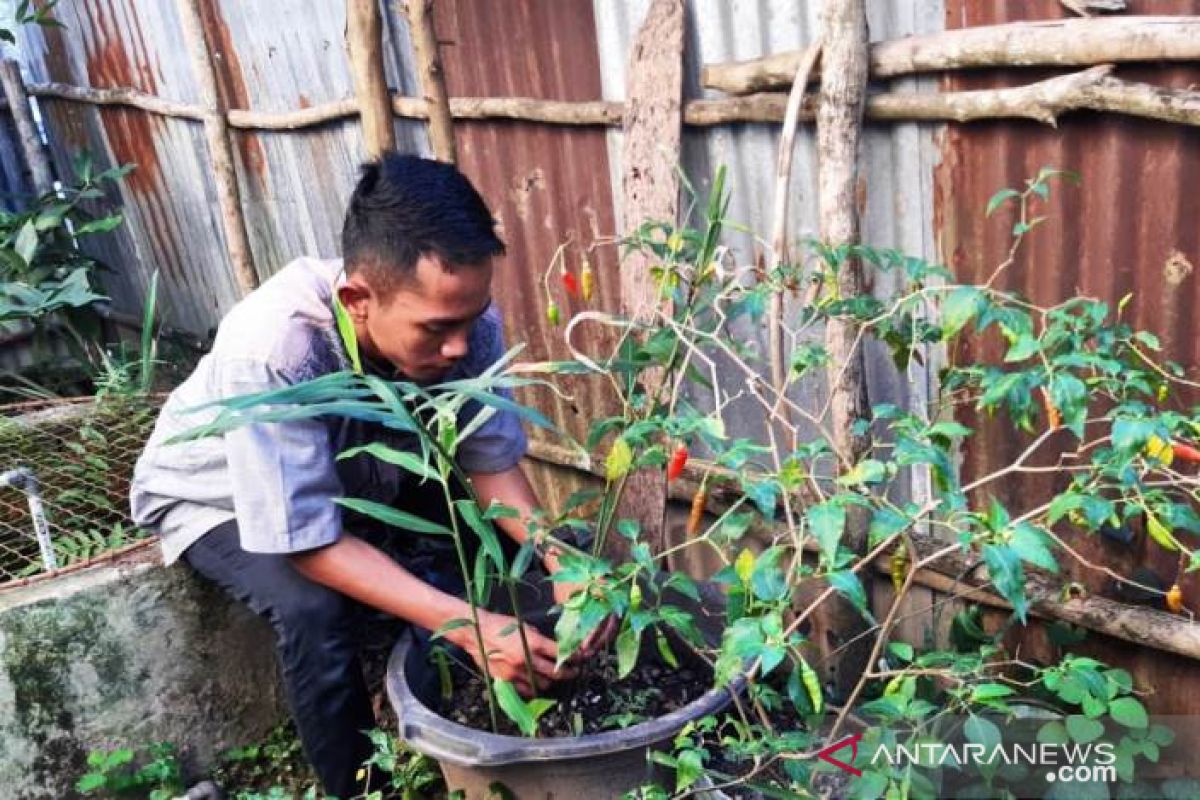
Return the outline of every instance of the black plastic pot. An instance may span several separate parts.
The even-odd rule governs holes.
[[[405,634],[394,648],[388,663],[387,690],[399,719],[399,735],[410,747],[439,760],[450,791],[462,790],[468,800],[482,800],[508,796],[495,788],[498,783],[521,800],[567,798],[574,800],[597,800],[620,797],[623,793],[663,777],[648,757],[650,749],[665,746],[687,722],[722,710],[732,699],[728,689],[711,690],[690,704],[660,718],[615,731],[581,736],[538,739],[499,735],[469,728],[439,716],[418,699],[412,688],[417,670],[428,670],[410,632]]]

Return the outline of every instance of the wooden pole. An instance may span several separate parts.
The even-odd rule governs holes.
[[[347,0],[346,39],[353,82],[362,124],[364,143],[368,158],[377,159],[384,153],[395,149],[396,140],[390,93],[387,85],[382,50],[382,22],[378,0]]]
[[[229,127],[217,86],[216,72],[206,38],[200,10],[200,0],[176,0],[186,44],[200,91],[205,136],[212,164],[224,235],[238,284],[244,295],[257,287],[258,283],[241,204]]]
[[[435,30],[432,0],[408,0],[406,6],[413,49],[429,121],[429,134],[432,150],[438,160],[456,164],[457,156],[453,125],[453,118],[444,79],[444,74]]]
[[[1035,66],[1055,67],[1088,66],[1105,63],[1200,60],[1200,16],[1134,16],[1126,17],[1053,20],[973,27],[875,43],[869,49],[869,75],[873,80],[928,72],[989,67]],[[748,61],[703,66],[701,84],[733,95],[789,87],[804,52],[791,51]]]
[[[858,164],[867,80],[867,28],[865,0],[825,0],[821,12],[823,78],[817,115],[817,141],[819,236],[825,246],[832,248],[861,242],[857,202]],[[829,381],[830,428],[841,471],[847,471],[871,449],[869,437],[854,432],[854,424],[869,417],[865,381],[865,364],[861,347],[856,345],[857,326],[847,320],[834,318],[826,322],[825,343],[830,356]],[[837,633],[842,641],[850,641],[867,628],[860,612],[840,596],[822,610],[828,629]],[[856,684],[871,650],[871,637],[861,637],[848,648],[838,665],[837,684],[840,695]],[[866,553],[869,512],[852,505],[847,511],[843,545],[860,556]],[[836,280],[840,298],[851,299],[865,292],[861,259],[850,258],[840,264]],[[817,641],[828,665],[832,642]]]
[[[634,42],[628,69],[622,169],[622,229],[631,233],[646,219],[674,222],[677,218],[679,185],[676,167],[680,158],[684,31],[683,0],[653,0]],[[666,482],[663,470],[646,470],[627,476],[617,511],[618,518],[637,519],[653,553],[662,551],[666,503]],[[662,299],[650,273],[650,261],[642,254],[634,252],[625,259],[620,274],[621,311],[633,319],[648,319],[652,308],[670,314],[669,300]],[[642,375],[644,390],[653,398],[664,377],[661,370],[650,370]],[[610,537],[610,542],[617,546],[619,537]]]
[[[32,184],[36,193],[40,195],[53,190],[53,177],[49,161],[32,116],[18,62],[11,60],[3,60],[0,64],[0,81],[3,85],[3,92],[17,129],[23,155],[31,173]]]

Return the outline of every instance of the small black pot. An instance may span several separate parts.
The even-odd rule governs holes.
[[[450,791],[462,790],[467,800],[509,796],[495,790],[499,783],[516,798],[595,800],[620,797],[624,793],[655,780],[664,781],[660,770],[648,759],[649,750],[665,746],[687,722],[721,711],[731,700],[730,688],[714,689],[684,707],[659,718],[614,731],[579,736],[537,739],[500,735],[469,728],[437,715],[416,697],[410,677],[427,668],[410,632],[405,633],[393,650],[387,669],[387,691],[399,718],[399,734],[408,746],[439,761]]]

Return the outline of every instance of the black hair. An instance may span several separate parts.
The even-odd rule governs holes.
[[[343,255],[347,273],[363,269],[387,291],[411,277],[419,257],[435,254],[446,267],[481,264],[490,257],[504,253],[504,245],[495,232],[495,221],[482,198],[466,177],[452,164],[390,152],[376,161],[362,165],[361,175],[350,199],[342,233]]]

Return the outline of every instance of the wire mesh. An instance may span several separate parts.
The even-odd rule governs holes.
[[[148,537],[148,533],[134,527],[129,519],[128,492],[133,467],[153,426],[161,399],[113,397],[47,401],[0,407],[0,472],[25,467],[35,475],[58,568],[91,560]],[[39,549],[27,494],[17,487],[0,487],[0,586],[40,574],[45,568]]]

